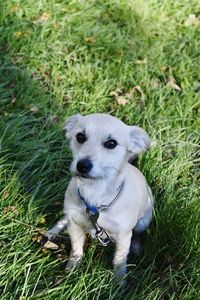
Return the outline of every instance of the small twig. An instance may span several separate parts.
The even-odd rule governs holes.
[[[30,228],[32,230],[38,232],[43,235],[45,235],[47,231],[45,229],[37,227],[28,223],[21,221],[11,217],[7,217],[7,219],[11,220],[17,223],[25,226]],[[68,239],[65,236],[58,234],[56,236],[64,239]]]
[[[33,225],[29,224],[25,222],[23,222],[19,220],[15,219],[11,217],[7,217],[7,219],[11,220],[17,223],[25,226],[31,228],[31,230],[37,231],[41,233],[41,232],[45,232],[47,231],[42,228],[39,228]]]

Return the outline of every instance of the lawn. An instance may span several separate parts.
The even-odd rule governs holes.
[[[129,299],[148,300],[168,299],[193,300],[200,299],[200,217],[198,169],[199,120],[198,115],[200,100],[200,2],[196,0],[173,1],[169,0],[146,0],[127,1],[79,0],[75,1],[59,0],[2,0],[0,4],[0,204],[0,275],[0,300],[54,299]],[[118,117],[129,125],[136,124],[146,129],[155,145],[151,151],[142,155],[139,160],[139,167],[147,178],[155,198],[155,209],[153,221],[145,236],[143,253],[140,258],[129,257],[129,273],[127,285],[122,288],[113,283],[113,274],[110,262],[113,246],[105,248],[93,242],[86,246],[86,255],[83,263],[79,269],[69,274],[64,273],[64,266],[70,250],[70,245],[66,233],[62,236],[59,250],[52,252],[41,248],[36,241],[41,232],[54,224],[62,215],[64,194],[70,178],[70,169],[71,154],[63,133],[63,124],[67,117],[77,112],[84,114],[96,112],[106,112]]]

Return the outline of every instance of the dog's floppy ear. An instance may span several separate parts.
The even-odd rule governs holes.
[[[133,154],[138,154],[143,151],[148,150],[149,150],[151,146],[151,142],[150,138],[146,132],[141,128],[137,126],[130,126],[129,129],[129,139],[128,150]]]
[[[70,138],[71,137],[71,133],[74,128],[76,125],[78,121],[81,117],[81,115],[79,114],[75,114],[65,121],[64,126],[64,130],[67,138]]]

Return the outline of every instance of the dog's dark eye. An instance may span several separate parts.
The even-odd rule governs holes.
[[[76,136],[76,138],[78,142],[78,143],[83,144],[87,139],[85,134],[83,133],[78,133]]]
[[[118,144],[115,140],[112,139],[108,140],[108,141],[104,143],[104,147],[110,149],[114,149]]]

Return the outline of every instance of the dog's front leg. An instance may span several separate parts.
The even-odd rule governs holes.
[[[122,277],[126,275],[127,271],[127,256],[129,252],[130,243],[131,241],[132,231],[122,234],[119,234],[116,240],[116,248],[114,256],[113,264],[116,272],[115,275],[117,277]]]
[[[78,225],[74,223],[71,223],[68,228],[68,233],[70,237],[71,245],[71,251],[68,262],[67,261],[66,270],[68,271],[73,268],[79,265],[82,259],[83,255],[83,249],[85,237],[85,234],[83,228]]]

